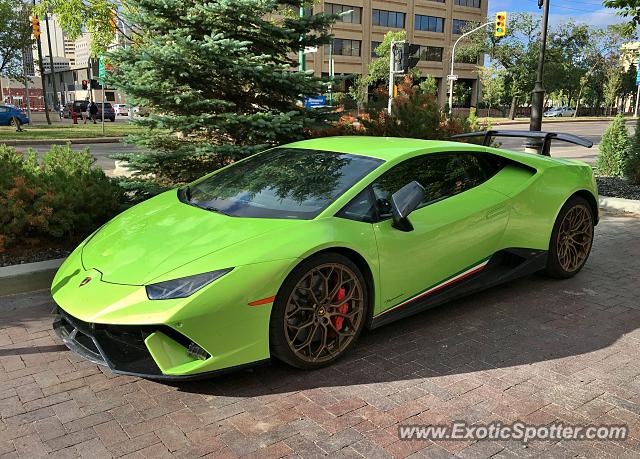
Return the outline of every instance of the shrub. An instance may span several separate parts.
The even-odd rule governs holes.
[[[631,144],[623,115],[617,115],[611,122],[603,134],[599,148],[599,155],[597,161],[597,171],[600,175],[613,176],[622,176],[624,172],[625,163],[630,154]]]
[[[68,146],[53,146],[39,164],[35,151],[29,150],[26,156],[7,146],[0,144],[0,206],[3,210],[0,214],[0,251],[20,243],[37,243],[43,241],[76,243],[100,225],[115,215],[120,209],[123,198],[123,191],[98,168],[93,167],[94,160],[87,149],[76,153]]]
[[[624,174],[632,183],[640,185],[640,116],[636,122],[635,132],[631,142],[631,148],[628,157],[625,162]]]
[[[444,139],[453,134],[463,132],[465,121],[454,118],[447,117],[445,112],[439,107],[435,94],[423,91],[421,87],[413,85],[413,79],[408,74],[398,86],[398,95],[393,101],[391,116],[376,103],[371,104],[367,107],[366,114],[360,118],[366,135],[416,138],[425,139]]]

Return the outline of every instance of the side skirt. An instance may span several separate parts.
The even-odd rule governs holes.
[[[547,260],[547,251],[521,248],[509,248],[496,253],[487,260],[479,263],[458,275],[426,290],[410,299],[388,309],[373,317],[369,328],[375,328],[470,294],[537,272],[545,268]]]

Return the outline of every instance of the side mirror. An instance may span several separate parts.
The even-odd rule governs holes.
[[[410,213],[414,211],[425,198],[425,189],[416,181],[412,181],[403,187],[392,195],[392,206],[393,227],[403,231],[412,231],[413,227],[407,218]]]

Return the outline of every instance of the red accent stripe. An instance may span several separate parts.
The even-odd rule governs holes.
[[[270,297],[258,300],[248,303],[249,306],[258,306],[266,304],[273,303],[274,302],[276,297],[275,296],[271,296],[273,297]]]
[[[484,264],[461,276],[457,278],[451,280],[429,290],[417,296],[386,310],[379,314],[380,315],[384,314],[391,311],[404,306],[424,297],[429,295],[440,290],[445,287],[457,282],[470,276],[485,268],[487,264]]]

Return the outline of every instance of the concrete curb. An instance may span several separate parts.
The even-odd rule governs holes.
[[[607,210],[611,210],[628,212],[633,213],[640,214],[640,200],[635,200],[603,196],[599,196],[599,206]]]
[[[85,144],[108,143],[119,143],[124,137],[98,137],[96,138],[86,138],[64,139],[35,139],[31,140],[27,139],[13,140],[0,140],[0,143],[10,146],[20,146],[43,145],[64,145],[68,143],[75,144]]]
[[[0,267],[0,296],[28,292],[42,289],[49,288],[56,272],[65,259],[61,258],[39,262]]]

